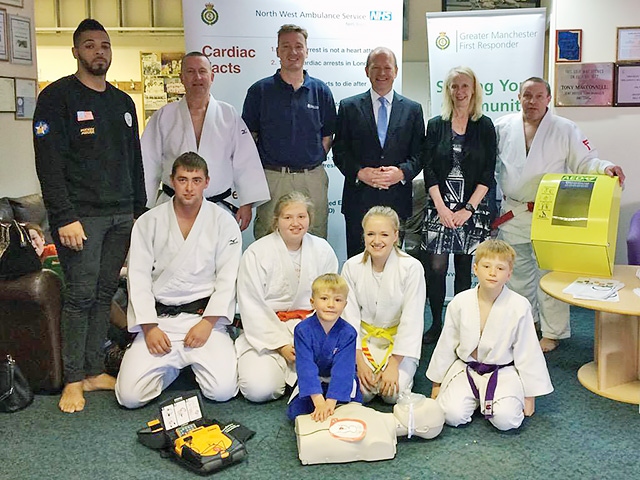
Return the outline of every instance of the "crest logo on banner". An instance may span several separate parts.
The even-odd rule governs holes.
[[[446,32],[440,32],[439,36],[436,38],[435,43],[437,47],[441,50],[444,50],[450,46],[450,40],[448,36],[447,37]]]
[[[218,12],[214,8],[214,4],[210,3],[205,4],[205,9],[201,13],[201,18],[204,23],[210,26],[215,24],[219,18]]]

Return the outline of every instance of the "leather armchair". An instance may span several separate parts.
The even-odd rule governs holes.
[[[62,304],[61,293],[61,279],[52,271],[47,269],[15,279],[0,281],[0,354],[10,353],[13,357],[35,392],[41,391],[54,392],[62,388],[62,369],[60,327],[60,321]]]

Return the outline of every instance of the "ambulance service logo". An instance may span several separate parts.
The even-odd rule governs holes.
[[[435,43],[437,48],[441,50],[443,50],[447,49],[450,45],[450,40],[448,36],[447,37],[446,32],[440,32],[439,36],[436,38]]]
[[[210,3],[205,4],[205,9],[201,13],[201,18],[204,23],[210,26],[215,24],[219,18],[218,12],[214,8],[214,4]]]

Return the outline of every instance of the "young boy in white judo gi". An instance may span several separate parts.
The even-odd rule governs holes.
[[[361,402],[362,398],[356,376],[356,344],[357,332],[352,326],[340,317],[345,306],[349,289],[345,280],[336,273],[328,273],[317,278],[312,285],[312,296],[310,301],[316,312],[296,326],[294,332],[294,343],[298,384],[289,404],[288,415],[292,421],[297,415],[310,414],[316,422],[321,422],[333,414],[337,403]]]
[[[479,406],[482,414],[499,430],[518,429],[525,416],[533,415],[535,408],[535,397],[551,393],[553,389],[544,357],[535,330],[530,303],[526,298],[512,291],[505,285],[511,276],[515,255],[513,248],[501,240],[487,240],[477,247],[473,268],[479,282],[478,286],[456,295],[447,307],[444,328],[432,356],[426,375],[433,382],[432,397],[436,399],[444,412],[447,425],[456,426],[470,422],[473,413]]]

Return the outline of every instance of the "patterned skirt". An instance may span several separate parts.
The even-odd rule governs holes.
[[[485,196],[476,211],[464,225],[456,228],[448,228],[441,224],[434,204],[430,197],[427,200],[427,206],[422,235],[422,241],[421,248],[431,254],[473,254],[479,244],[490,235],[490,213],[486,196]],[[465,204],[462,200],[465,182],[461,179],[450,178],[446,182],[448,191],[443,194],[443,202],[453,211],[463,209]]]

